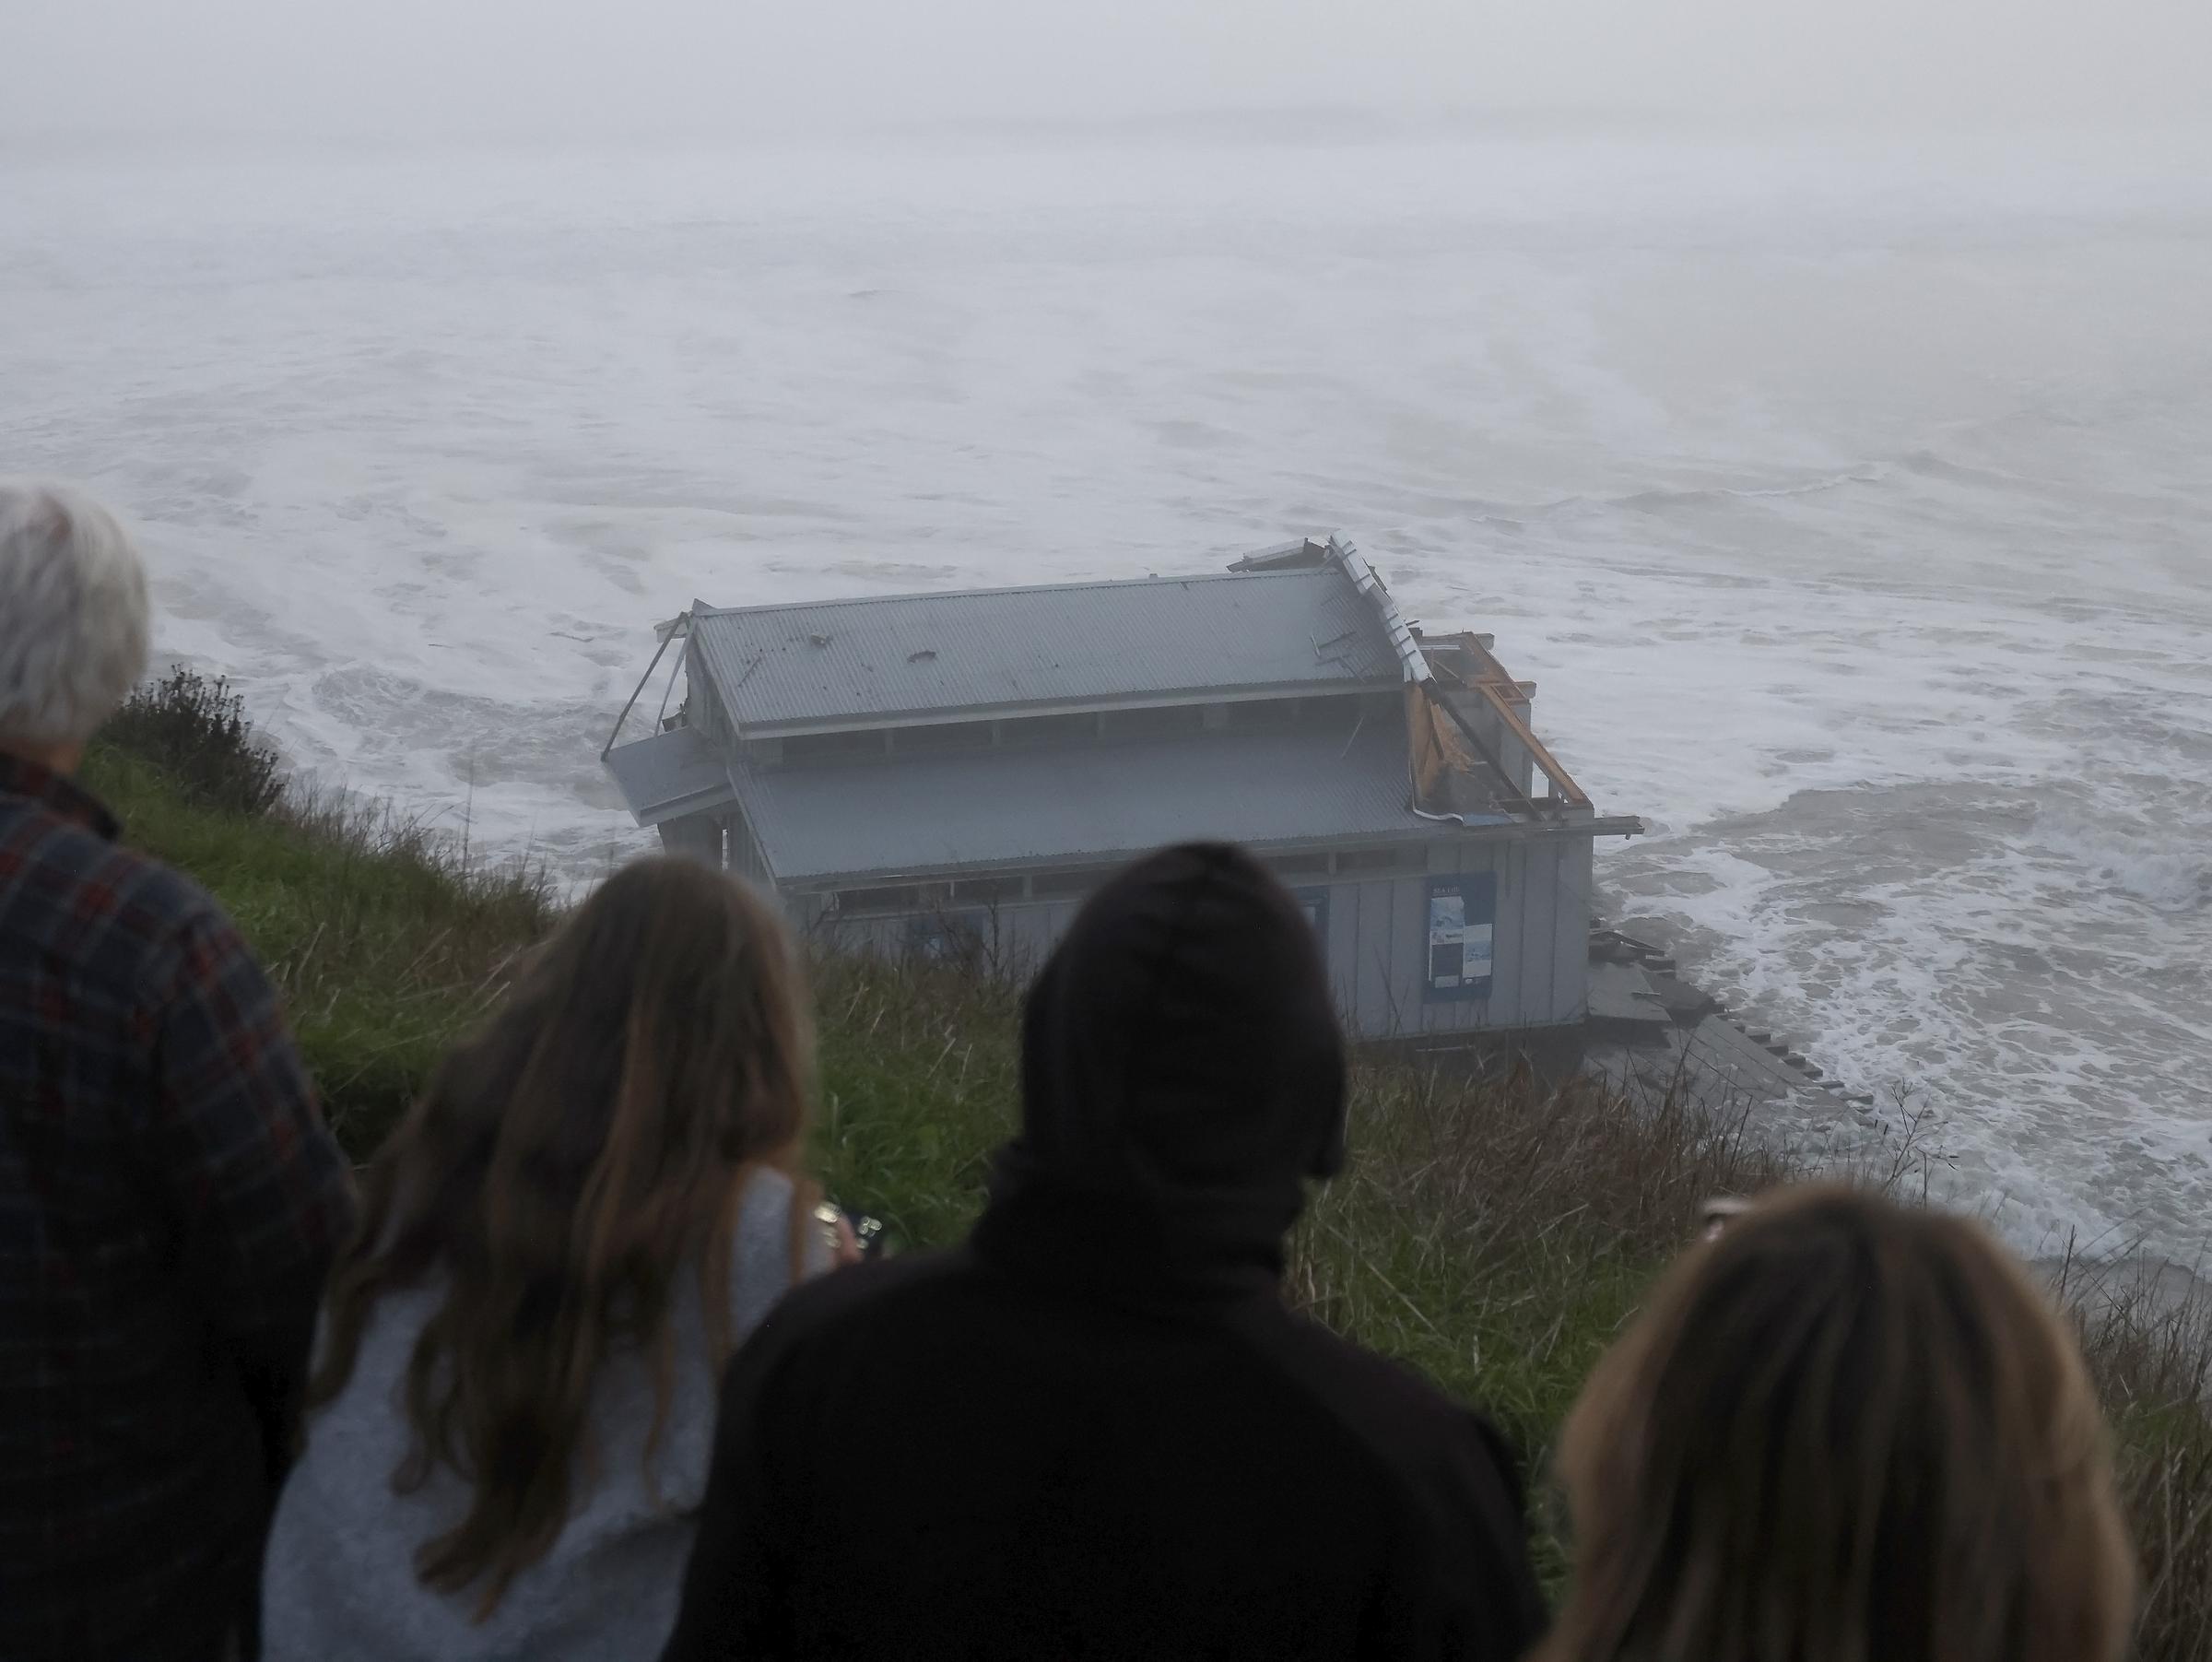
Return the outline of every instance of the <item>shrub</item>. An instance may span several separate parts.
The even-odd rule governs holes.
[[[2058,1271],[2056,1291],[2081,1327],[2085,1357],[2116,1438],[2119,1492],[2139,1555],[2144,1599],[2135,1654],[2145,1662],[2212,1662],[2212,1313],[2189,1275],[2138,1258],[2092,1265],[2069,1255]]]
[[[166,678],[137,688],[103,729],[102,739],[118,748],[159,764],[182,792],[207,807],[255,817],[267,813],[284,795],[277,753],[255,741],[243,715],[243,698],[231,690],[225,677],[210,680],[183,665],[174,665]]]
[[[248,774],[234,775],[252,808],[213,804],[175,769],[159,723],[148,719],[104,731],[87,761],[86,781],[120,816],[130,842],[187,872],[210,890],[238,923],[284,997],[301,1052],[323,1094],[331,1126],[354,1159],[363,1161],[421,1090],[442,1051],[497,1002],[520,955],[559,920],[559,901],[544,868],[524,858],[494,863],[471,855],[461,838],[394,813],[387,806],[286,786],[244,791]],[[236,711],[219,682],[194,690],[172,676],[173,701],[148,697],[147,703]]]

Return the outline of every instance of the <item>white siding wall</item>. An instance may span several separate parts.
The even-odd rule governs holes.
[[[1000,965],[1011,972],[1026,975],[1041,964],[1076,915],[1080,903],[1073,899],[1013,902],[992,908],[950,907],[948,914],[964,920],[980,916],[979,935]],[[926,915],[891,914],[841,919],[827,926],[835,944],[852,950],[877,951],[895,956],[907,952],[917,923],[927,922]],[[788,904],[785,911],[796,921],[799,908]]]
[[[695,636],[687,636],[683,647],[686,686],[685,703],[687,723],[701,730],[718,748],[726,751],[732,748],[733,738],[723,717],[720,700],[712,691],[708,673],[701,663]]]
[[[1580,1021],[1587,1008],[1587,940],[1593,843],[1586,838],[1548,837],[1430,844],[1427,870],[1398,873],[1388,878],[1331,884],[1329,946],[1332,976],[1351,1025],[1367,1037],[1543,1027]],[[1487,999],[1430,1001],[1424,998],[1428,881],[1431,876],[1488,871],[1498,877],[1492,984]]]
[[[1551,843],[1559,902],[1555,910],[1552,957],[1551,1007],[1560,1020],[1582,1020],[1587,1017],[1589,990],[1589,935],[1594,890],[1594,839],[1579,837],[1554,839]]]
[[[1559,1026],[1583,1020],[1587,1004],[1587,940],[1593,845],[1587,837],[1547,837],[1437,843],[1427,847],[1427,867],[1370,877],[1301,878],[1292,887],[1328,890],[1325,955],[1331,982],[1349,1027],[1365,1038]],[[1425,1001],[1428,883],[1430,876],[1485,871],[1498,876],[1492,986],[1487,1000]],[[1009,902],[990,913],[1000,962],[1018,973],[1035,969],[1064,933],[1080,907],[1077,899]],[[896,954],[908,950],[913,920],[903,915],[845,920],[834,926],[842,945]]]
[[[730,868],[750,882],[765,886],[770,883],[770,874],[740,806],[733,806],[726,815],[727,858]]]

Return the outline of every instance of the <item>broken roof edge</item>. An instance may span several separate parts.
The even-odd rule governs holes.
[[[694,729],[677,725],[620,745],[612,745],[602,755],[602,765],[638,826],[646,830],[666,821],[735,804],[738,793],[726,765]]]
[[[1230,573],[1261,573],[1292,570],[1306,570],[1321,565],[1327,560],[1334,536],[1320,540],[1310,536],[1257,550],[1232,562],[1227,569]]]
[[[1359,595],[1368,602],[1398,656],[1405,682],[1426,683],[1432,676],[1417,637],[1399,612],[1386,583],[1377,570],[1352,542],[1330,536],[1325,546],[1325,558],[1338,568]]]
[[[724,788],[648,809],[630,808],[633,820],[640,830],[653,830],[667,822],[730,807],[738,801],[735,791]]]

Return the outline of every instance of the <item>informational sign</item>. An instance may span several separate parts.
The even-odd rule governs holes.
[[[1472,873],[1430,879],[1427,902],[1427,960],[1424,998],[1432,1001],[1485,998],[1490,994],[1498,878],[1493,873]]]

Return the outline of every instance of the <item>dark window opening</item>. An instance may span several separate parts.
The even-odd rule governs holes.
[[[1033,878],[1031,883],[1032,893],[1038,896],[1059,896],[1086,895],[1102,886],[1116,871],[1116,867],[1089,867],[1041,873]]]
[[[1358,693],[1304,699],[1300,701],[1300,725],[1310,730],[1324,731],[1348,731],[1359,725],[1365,712],[1365,701]]]
[[[1267,699],[1230,703],[1228,707],[1228,726],[1230,731],[1284,731],[1298,725],[1300,701],[1293,699]]]
[[[869,913],[893,913],[917,910],[926,902],[926,890],[920,885],[908,885],[853,889],[837,891],[837,910],[841,915]]]
[[[973,911],[953,912],[939,911],[912,919],[907,931],[906,944],[908,952],[929,961],[970,965],[987,961],[991,945],[990,920],[985,914]]]
[[[1203,732],[1205,722],[1205,708],[1201,704],[1112,711],[1105,714],[1102,736],[1109,739],[1172,737]]]
[[[1046,743],[1064,743],[1092,738],[1096,736],[1098,717],[1091,714],[1063,714],[1006,719],[999,724],[1000,742],[1006,745]]]
[[[886,740],[882,730],[864,730],[794,736],[782,739],[783,760],[788,764],[803,764],[808,762],[883,754]]]
[[[891,740],[894,752],[927,752],[956,749],[987,748],[994,742],[993,725],[988,720],[923,725],[892,730]]]
[[[1336,855],[1336,869],[1341,873],[1373,872],[1387,871],[1415,866],[1422,863],[1418,847],[1385,847],[1347,851]]]

